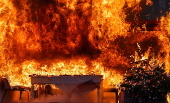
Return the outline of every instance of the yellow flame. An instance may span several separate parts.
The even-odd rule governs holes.
[[[9,77],[11,84],[11,85],[15,86],[16,85],[31,86],[31,82],[29,76],[31,74],[41,75],[45,76],[60,75],[102,75],[104,76],[103,80],[104,79],[108,80],[103,82],[105,82],[105,86],[114,85],[116,85],[120,83],[121,80],[122,82],[122,77],[118,72],[114,71],[105,70],[101,63],[96,62],[92,62],[90,69],[87,65],[84,60],[80,59],[76,60],[61,61],[56,61],[50,65],[43,65],[35,61],[26,61],[22,63],[22,69],[21,73],[19,73],[17,72],[21,69],[17,67],[12,68],[10,69],[15,69],[7,72],[13,72],[9,74],[17,74],[15,75],[10,75]],[[6,72],[5,74],[7,75]],[[16,81],[11,81],[14,80]]]
[[[164,17],[164,15],[161,19],[161,21],[159,25],[158,26],[160,29],[160,31],[157,31],[156,34],[161,41],[161,42],[158,43],[162,46],[161,52],[164,53],[162,52],[167,53],[164,55],[166,56],[162,58],[160,55],[161,61],[164,61],[166,66],[166,68],[165,66],[167,72],[169,73],[170,71],[170,58],[169,60],[170,56],[170,44],[169,40],[170,40],[169,38],[170,34],[170,23],[169,25],[170,21],[170,15],[168,12],[167,16]]]

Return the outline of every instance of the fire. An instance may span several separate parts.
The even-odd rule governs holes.
[[[160,44],[161,46],[162,44],[163,48],[161,52],[162,52],[166,53],[163,59],[163,60],[167,62],[165,62],[166,66],[166,70],[169,74],[170,70],[169,67],[170,69],[170,58],[169,60],[170,56],[170,41],[169,43],[170,39],[169,37],[170,35],[170,31],[169,33],[170,29],[170,24],[169,26],[170,18],[170,14],[167,14],[166,17],[162,17],[161,20],[161,24],[160,22],[159,27],[161,31],[162,32],[157,32],[157,35],[161,41]]]
[[[147,0],[146,3],[146,5],[152,5],[153,3],[151,0]]]
[[[29,86],[31,85],[29,81],[30,81],[30,78],[28,78],[30,74],[41,75],[45,76],[62,75],[102,75],[105,77],[102,79],[107,79],[107,81],[104,81],[105,85],[109,86],[110,85],[117,84],[122,81],[122,76],[118,74],[114,71],[109,71],[104,68],[101,63],[94,62],[91,64],[87,65],[86,61],[80,58],[81,59],[75,60],[71,60],[63,61],[57,60],[51,64],[49,65],[48,65],[34,61],[26,61],[22,63],[22,73],[15,75],[9,77],[10,80],[16,80],[17,78],[17,81],[13,82],[11,82],[11,85],[21,85],[21,83],[24,83],[25,86]],[[19,71],[15,67],[16,73]],[[51,62],[50,60],[47,62]],[[117,77],[117,79],[114,78]],[[110,81],[114,80],[113,81],[113,82]],[[15,73],[14,70],[13,72]]]
[[[157,55],[158,59],[166,62],[166,69],[169,73],[169,50],[170,52],[169,43],[169,15],[162,18],[159,27],[158,25],[159,31],[148,32],[134,29],[134,31],[130,31],[130,23],[126,21],[127,14],[126,10],[130,8],[135,16],[134,19],[138,21],[137,15],[142,9],[139,4],[143,0],[69,0],[47,0],[49,1],[41,0],[1,0],[0,3],[0,45],[0,75],[9,79],[11,85],[16,86],[14,85],[31,86],[29,75],[44,75],[48,76],[55,75],[103,75],[104,82],[105,86],[113,85],[117,85],[122,81],[123,77],[122,75],[129,66],[129,61],[131,60],[131,56],[135,56],[135,52],[140,45],[143,55],[142,59],[148,59],[150,55]],[[148,41],[153,39],[153,45],[141,45]],[[146,5],[152,5],[151,0],[147,0]],[[146,24],[142,26],[145,28]],[[160,46],[156,47],[155,44]]]
[[[132,7],[139,4],[141,0],[126,0],[127,3],[129,7]]]

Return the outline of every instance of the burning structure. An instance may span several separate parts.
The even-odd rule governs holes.
[[[34,74],[43,76],[52,75],[58,76],[61,75],[103,75],[103,83],[105,87],[116,85],[119,85],[123,78],[122,75],[129,66],[129,62],[132,60],[141,59],[151,59],[151,56],[157,59],[161,62],[165,62],[165,69],[169,74],[169,55],[170,51],[169,40],[169,21],[170,17],[168,13],[169,7],[169,1],[167,0],[106,0],[47,0],[0,0],[0,31],[1,29],[0,36],[0,75],[3,77],[8,79],[11,86],[20,86],[31,87],[31,78],[28,76]],[[138,48],[141,48],[142,57],[138,57],[135,55]]]

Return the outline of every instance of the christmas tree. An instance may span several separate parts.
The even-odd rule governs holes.
[[[170,82],[169,73],[168,75],[165,71],[165,67],[164,63],[160,64],[154,60],[153,59],[151,63],[151,59],[140,59],[139,61],[135,61],[131,63],[132,66],[127,71],[124,77],[124,80],[122,84],[121,85],[124,89],[125,95],[127,96],[128,94],[128,98],[133,98],[133,101],[134,103],[166,103],[166,96],[168,92],[170,89]],[[125,103],[132,103],[132,101],[128,102]],[[157,101],[161,101],[162,102],[159,102]]]

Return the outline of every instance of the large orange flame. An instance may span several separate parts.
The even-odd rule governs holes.
[[[169,72],[169,32],[169,24],[166,22],[169,21],[169,16],[162,18],[159,26],[157,27],[160,31],[152,32],[140,31],[137,27],[130,32],[130,25],[126,20],[127,14],[126,9],[131,8],[135,20],[138,20],[137,15],[142,9],[139,4],[143,0],[65,0],[14,0],[1,0],[0,3],[0,65],[0,75],[9,79],[11,85],[17,85],[30,86],[30,79],[29,75],[35,74],[40,75],[92,75],[104,75],[104,82],[105,86],[114,85],[118,85],[122,80],[122,75],[129,65],[132,56],[135,56],[135,52],[140,45],[143,55],[143,59],[147,58],[151,55],[155,55],[155,58],[166,62],[166,70]],[[149,0],[147,0],[146,5],[152,5],[153,3]],[[144,24],[142,28],[146,28]]]

